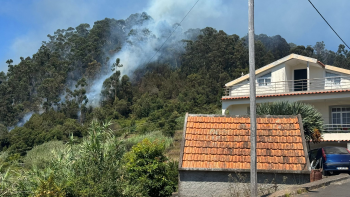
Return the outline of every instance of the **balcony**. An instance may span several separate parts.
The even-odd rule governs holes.
[[[285,94],[307,92],[327,91],[340,90],[350,89],[350,77],[342,76],[336,76],[338,77],[317,78],[311,79],[293,80],[285,81],[271,82],[267,80],[261,81],[256,83],[256,95],[264,95]],[[225,88],[225,94],[222,98],[244,97],[249,96],[250,92],[250,87],[248,81],[240,83],[242,84],[226,87]]]
[[[325,124],[324,127],[324,133],[350,133],[350,124]]]

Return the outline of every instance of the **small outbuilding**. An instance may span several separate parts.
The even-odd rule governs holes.
[[[242,189],[244,184],[250,183],[250,118],[247,116],[234,116],[191,114],[186,114],[179,163],[179,196],[183,197],[188,196],[232,196],[235,189]],[[258,184],[269,184],[273,186],[296,184],[301,184],[310,182],[310,167],[302,122],[300,116],[258,116],[257,121],[257,160]]]

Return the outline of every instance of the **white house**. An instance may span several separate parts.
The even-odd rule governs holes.
[[[350,70],[340,68],[324,64],[316,59],[295,54],[291,54],[283,58],[261,68],[255,71],[256,77],[256,102],[259,103],[279,101],[298,101],[311,104],[322,114],[325,126],[325,132],[323,136],[324,141],[320,144],[314,145],[312,148],[319,146],[333,145],[346,146],[350,149]],[[243,76],[225,84],[226,91],[226,95],[222,97],[222,114],[228,113],[231,115],[244,115],[248,114],[249,106],[249,74]]]

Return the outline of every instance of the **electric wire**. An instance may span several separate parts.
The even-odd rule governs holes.
[[[332,27],[328,22],[318,10],[311,1],[312,0],[308,0],[310,3],[319,14],[328,25],[339,38],[347,47],[348,48],[350,49],[350,48],[345,42],[338,34]]]
[[[192,7],[183,18],[177,25],[175,28],[163,43],[161,46],[149,60],[147,63],[148,65],[154,57],[161,49],[164,45],[169,39],[176,30],[188,15],[199,1],[200,0],[197,0],[195,4]]]

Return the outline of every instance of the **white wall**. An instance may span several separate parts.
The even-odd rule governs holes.
[[[229,115],[246,115],[248,114],[248,110],[249,104],[245,104],[241,105],[233,105],[229,106],[226,110],[229,110]]]
[[[332,106],[350,106],[350,93],[334,93],[330,94],[317,94],[303,95],[293,96],[271,97],[257,98],[256,103],[262,103],[280,101],[286,101],[293,102],[298,101],[310,104],[314,106],[322,115],[325,124],[330,124],[330,117],[329,108]],[[223,100],[222,105],[223,113],[226,109],[230,111],[230,115],[247,115],[247,109],[249,106],[249,99],[235,99],[233,100]]]
[[[302,101],[302,102],[310,104],[314,106],[322,115],[324,122],[324,124],[332,124],[332,122],[330,120],[330,109],[331,107],[342,106],[350,106],[350,99],[319,99],[321,100],[317,100],[311,101],[313,100],[307,101]]]
[[[270,70],[272,75],[272,80],[270,81],[274,82],[285,81],[286,79],[286,74],[285,65],[286,67],[285,63],[279,65],[274,67]],[[268,73],[267,71],[266,73]]]
[[[333,84],[330,86],[326,86],[325,89],[333,89],[340,88],[338,89],[350,88],[350,75],[345,74],[332,71],[330,71],[326,70],[326,72],[334,73],[340,75],[341,77],[341,81],[340,85],[333,85]]]
[[[307,102],[304,103],[308,103],[314,106],[317,110],[318,111],[321,113],[323,118],[324,124],[331,124],[329,123],[330,118],[329,111],[329,106],[333,104],[330,101],[318,102],[307,101]]]
[[[285,63],[278,65],[267,71],[256,75],[256,79],[270,72],[271,72],[271,82],[272,82],[270,86],[258,86],[258,84],[257,83],[256,90],[256,94],[270,94],[284,92],[285,92],[285,85],[282,83],[273,83],[276,82],[285,81],[286,79],[285,72]],[[250,89],[248,80],[246,80],[233,86],[230,90],[230,96],[244,96],[249,95],[249,91]],[[278,91],[276,92],[276,88]]]

